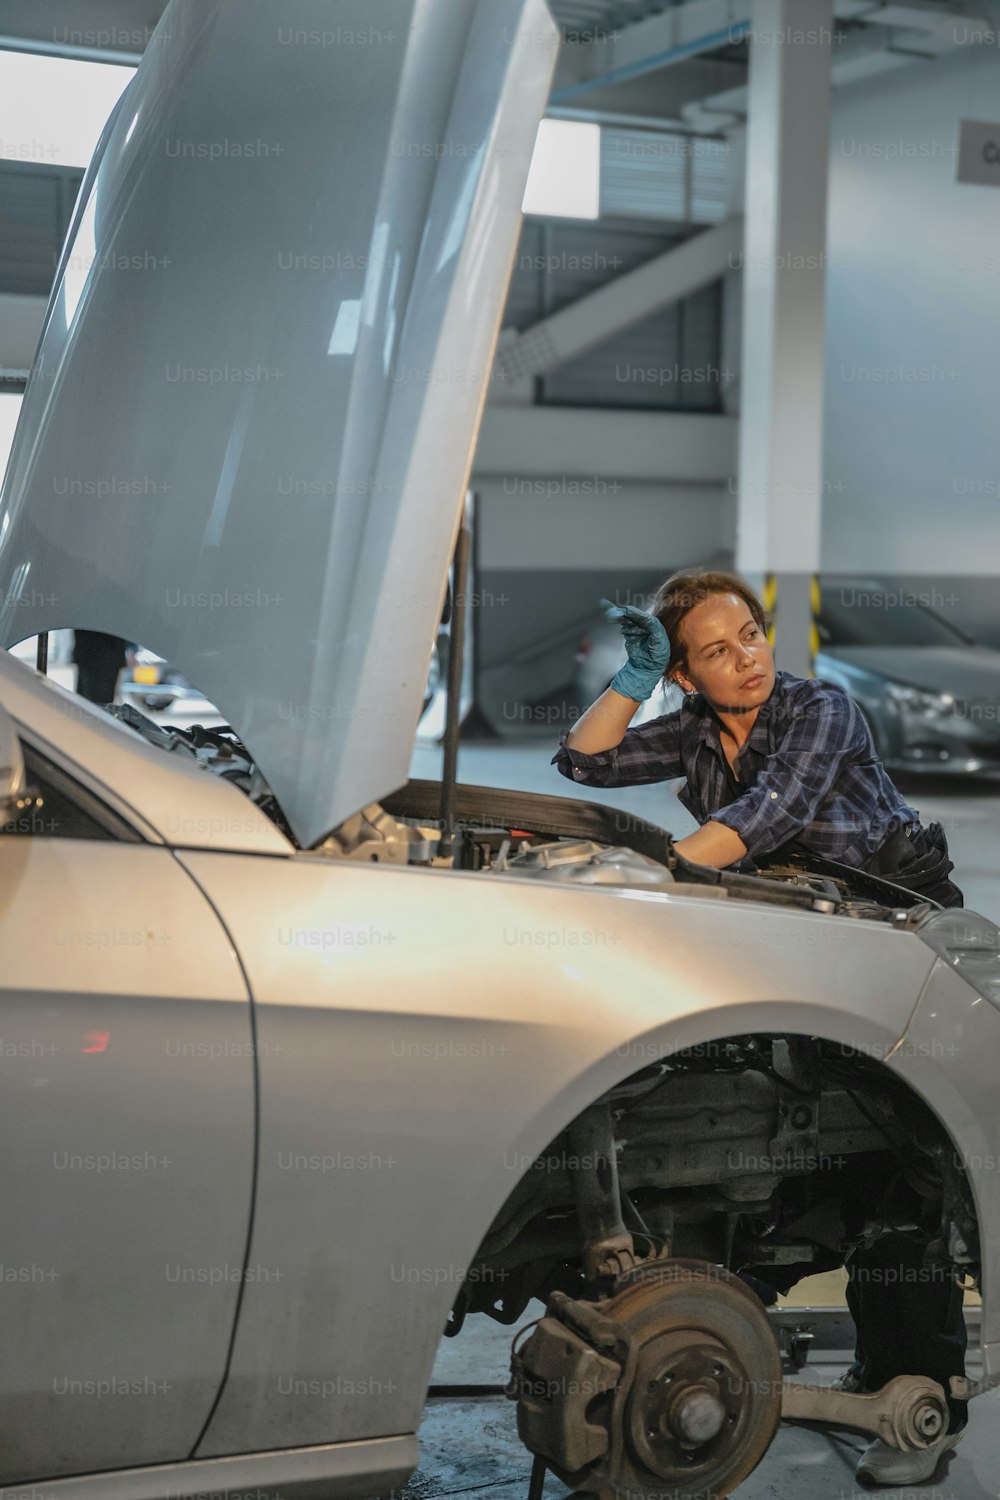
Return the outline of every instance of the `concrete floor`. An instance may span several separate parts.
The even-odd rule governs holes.
[[[404,1494],[405,1500],[425,1500],[446,1495],[481,1494],[485,1500],[526,1500],[531,1461],[517,1438],[514,1404],[499,1396],[469,1399],[430,1399],[420,1433],[421,1463]],[[459,750],[458,777],[461,782],[580,797],[609,804],[645,818],[682,837],[697,826],[676,798],[679,781],[608,791],[579,787],[560,776],[549,762],[559,740],[556,732],[519,737],[496,744],[464,743]],[[925,824],[935,820],[943,824],[967,907],[1000,922],[1000,781],[899,780],[900,789]],[[854,1468],[867,1440],[859,1433],[782,1425],[761,1464],[735,1493],[743,1500],[845,1500],[870,1493],[854,1481]],[[934,1484],[879,1490],[912,1500],[917,1494],[930,1500],[995,1500],[1000,1490],[1000,1437],[995,1419],[996,1392],[972,1403],[969,1428],[957,1450],[942,1460]],[[470,1318],[458,1339],[443,1341],[434,1370],[434,1384],[502,1384],[508,1377],[510,1342],[514,1332],[479,1316]],[[840,1272],[798,1284],[788,1301],[823,1305],[841,1301]],[[800,1378],[819,1383],[831,1382],[847,1367],[847,1350],[814,1353]],[[411,777],[440,778],[442,752],[435,744],[417,743],[410,769]],[[558,1500],[569,1492],[549,1475],[544,1500]],[[519,1326],[542,1314],[541,1304],[531,1304]],[[975,1342],[970,1344],[969,1376],[978,1375]]]
[[[481,1495],[484,1500],[526,1500],[531,1463],[517,1436],[514,1403],[500,1396],[468,1399],[433,1398],[428,1402],[420,1432],[420,1465],[399,1500],[434,1500],[438,1496]],[[873,1493],[855,1482],[853,1469],[868,1440],[861,1433],[781,1425],[770,1449],[752,1475],[733,1494],[744,1500],[847,1500]],[[995,1421],[995,1397],[989,1393],[971,1404],[969,1429],[956,1450],[941,1460],[935,1484],[896,1487],[875,1491],[905,1500],[996,1500],[1000,1450]],[[500,1327],[483,1315],[471,1316],[457,1339],[443,1341],[435,1365],[432,1384],[497,1384],[508,1379],[510,1342],[517,1329]],[[847,1351],[822,1352],[811,1357],[800,1378],[814,1384],[830,1384],[847,1367]],[[551,1475],[546,1477],[545,1500],[564,1500],[570,1491]],[[540,1303],[532,1302],[517,1326],[524,1326],[545,1311]],[[979,1374],[970,1344],[969,1376]]]
[[[461,782],[581,798],[601,802],[639,816],[682,838],[699,826],[676,798],[682,780],[610,790],[582,787],[561,776],[550,762],[558,743],[558,730],[510,738],[495,744],[472,743],[459,745],[458,778]],[[966,777],[953,779],[940,777],[898,778],[898,788],[926,825],[934,820],[942,824],[955,866],[952,877],[964,892],[966,906],[1000,924],[1000,779]],[[411,761],[410,776],[440,779],[442,754],[436,743],[418,742]]]

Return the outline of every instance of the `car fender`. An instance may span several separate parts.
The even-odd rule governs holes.
[[[283,861],[187,851],[178,856],[216,906],[239,951],[255,1001],[261,1106],[257,1200],[249,1259],[262,1273],[245,1290],[227,1385],[198,1456],[240,1451],[250,1440],[266,1449],[415,1431],[440,1334],[477,1245],[515,1182],[512,1167],[540,1152],[583,1108],[659,1054],[742,1030],[810,1031],[883,1056],[903,1034],[935,956],[918,939],[880,924],[725,898],[566,885],[491,874],[336,861],[310,855]],[[295,1400],[274,1399],[279,1378]]]

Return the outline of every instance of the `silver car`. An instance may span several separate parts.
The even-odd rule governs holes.
[[[537,1460],[580,1490],[725,1495],[763,1458],[781,1414],[844,1420],[919,1448],[941,1430],[945,1392],[904,1375],[876,1399],[786,1386],[765,1307],[735,1272],[838,1255],[814,1227],[851,1173],[869,1231],[912,1223],[910,1207],[875,1193],[870,1162],[892,1162],[920,1189],[928,1257],[981,1280],[983,1388],[1000,1383],[1000,1305],[989,1279],[1000,1239],[995,1059],[1000,1048],[1000,933],[975,912],[940,910],[880,881],[851,885],[799,868],[742,878],[684,862],[666,832],[597,803],[463,786],[408,784],[407,769],[518,228],[522,191],[556,53],[556,31],[541,0],[300,0],[286,29],[267,0],[172,0],[88,172],[52,298],[0,502],[0,630],[5,644],[74,623],[148,644],[220,707],[226,726],[175,731],[109,715],[0,654],[0,970],[4,1359],[0,1374],[0,1499],[153,1500],[213,1493],[356,1499],[406,1482],[438,1341],[475,1313],[514,1324],[537,1296],[548,1308],[513,1366],[520,1431]]]

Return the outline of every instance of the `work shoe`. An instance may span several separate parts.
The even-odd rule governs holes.
[[[862,1382],[860,1372],[857,1368],[851,1366],[831,1384],[831,1389],[838,1391],[855,1394],[865,1394],[869,1392]]]
[[[930,1448],[903,1452],[877,1439],[866,1448],[855,1470],[855,1475],[859,1482],[869,1485],[889,1485],[918,1484],[931,1478],[941,1457],[955,1446],[966,1430],[964,1426],[942,1437]]]

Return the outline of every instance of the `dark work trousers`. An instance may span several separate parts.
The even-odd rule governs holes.
[[[949,1268],[922,1266],[922,1245],[901,1234],[886,1234],[869,1249],[856,1249],[848,1260],[847,1302],[857,1329],[855,1368],[866,1388],[876,1390],[899,1374],[923,1375],[940,1383],[948,1395],[950,1375],[963,1375],[967,1336],[963,1312],[963,1293]],[[932,823],[925,830],[920,824],[896,831],[863,867],[947,906],[964,906],[963,892],[946,876],[955,867],[948,856],[947,841],[940,824]],[[950,1431],[966,1422],[968,1403],[949,1397]]]
[[[886,1234],[868,1249],[856,1248],[847,1261],[848,1279],[846,1299],[857,1329],[854,1370],[865,1388],[874,1392],[898,1375],[922,1375],[939,1383],[948,1395],[950,1375],[963,1375],[967,1336],[963,1312],[963,1293],[950,1268],[922,1266],[923,1245],[902,1234]],[[968,1403],[949,1397],[950,1432],[966,1423]]]
[[[967,1338],[962,1306],[962,1291],[948,1268],[927,1268],[922,1265],[922,1245],[902,1234],[888,1233],[867,1250],[855,1249],[847,1260],[847,1303],[856,1327],[855,1372],[868,1390],[877,1390],[896,1375],[923,1375],[940,1383],[949,1399],[950,1431],[966,1423],[968,1403],[950,1398],[948,1378],[963,1373]],[[954,866],[949,856],[945,834],[940,824],[932,823],[926,828],[917,823],[895,830],[860,868],[946,906],[964,906],[963,892],[947,877]],[[810,857],[812,864],[822,870],[824,861]],[[807,854],[794,843],[787,847],[797,853]],[[843,866],[835,870],[843,877]]]
[[[874,1391],[898,1375],[921,1375],[940,1383],[948,1399],[951,1432],[966,1423],[968,1403],[950,1397],[949,1376],[963,1375],[967,1336],[963,1313],[963,1294],[949,1267],[923,1267],[923,1244],[903,1234],[888,1232],[867,1249],[855,1248],[846,1261],[848,1277],[846,1300],[857,1330],[853,1369],[866,1389]],[[964,905],[963,892],[947,877],[953,868],[942,825],[932,822],[926,829],[919,823],[896,829],[860,868],[947,907]],[[779,864],[786,852],[804,858],[821,872],[825,863],[793,841],[768,857]],[[827,866],[842,879],[846,873],[843,866]]]

